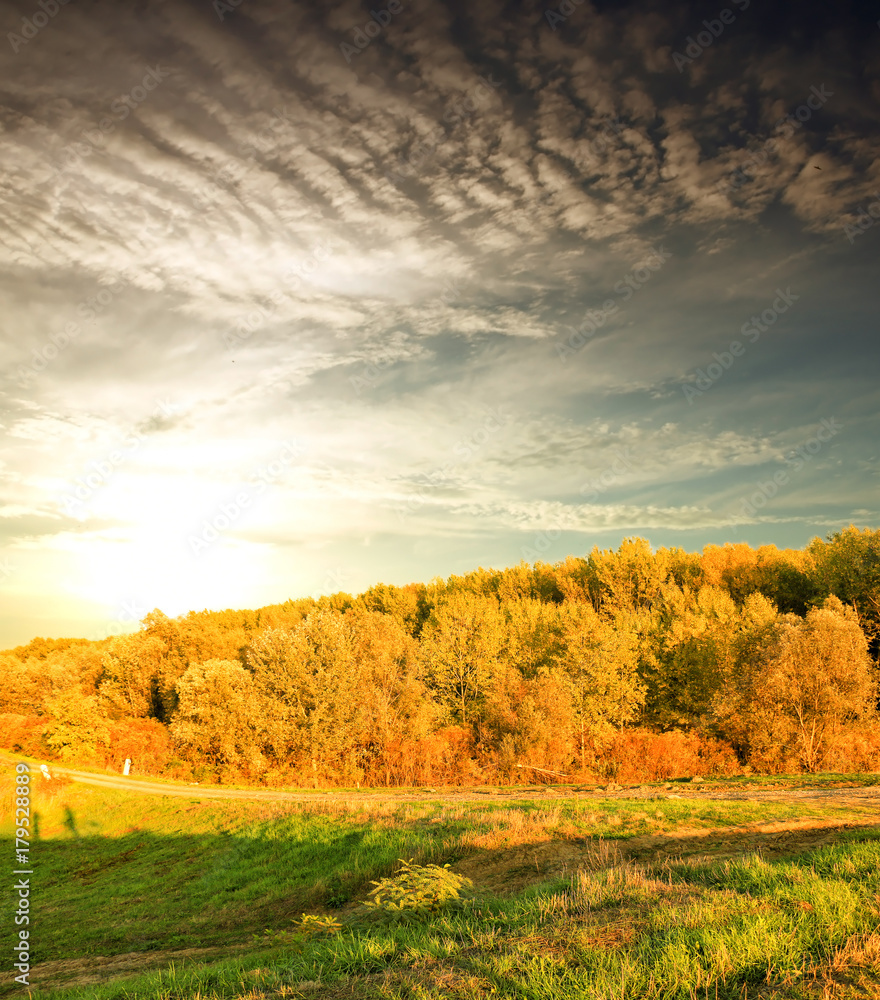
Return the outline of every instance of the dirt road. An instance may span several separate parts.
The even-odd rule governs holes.
[[[370,803],[382,798],[402,802],[431,800],[451,803],[512,799],[517,801],[552,800],[564,798],[659,799],[675,798],[721,800],[776,801],[780,800],[822,803],[861,808],[875,807],[880,818],[880,784],[870,785],[842,784],[834,786],[811,784],[807,776],[801,786],[789,783],[774,785],[736,785],[708,780],[698,783],[679,781],[669,783],[608,788],[604,786],[530,786],[456,787],[409,789],[381,788],[354,791],[324,790],[281,791],[269,789],[238,789],[212,785],[173,783],[79,771],[47,763],[49,774],[100,787],[150,794],[201,799],[235,799],[257,801],[319,802],[339,796],[350,802]],[[0,753],[0,759],[13,764],[16,758]],[[36,779],[40,777],[39,765],[31,765]]]

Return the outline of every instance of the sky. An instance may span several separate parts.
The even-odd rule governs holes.
[[[133,628],[146,613],[247,607],[539,560],[551,562],[635,535],[692,551],[729,541],[797,547],[849,524],[878,527],[880,175],[880,9],[872,4],[718,0],[714,3],[465,3],[428,0],[286,3],[275,0],[153,0],[117,6],[103,0],[0,2],[0,610],[0,647],[42,636],[102,636]]]

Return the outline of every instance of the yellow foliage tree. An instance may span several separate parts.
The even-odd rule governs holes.
[[[591,605],[567,603],[560,607],[562,648],[555,658],[561,679],[568,691],[571,700],[573,733],[579,752],[581,768],[585,770],[601,755],[616,730],[634,720],[644,701],[645,687],[638,674],[638,634],[634,629],[626,627],[625,619],[612,620],[595,612]]]
[[[856,613],[834,597],[827,598],[822,607],[810,610],[804,619],[789,614],[756,629],[731,680],[717,698],[716,709],[722,730],[758,767],[777,769],[796,763],[809,772],[819,770],[837,731],[846,723],[874,716],[877,694],[877,678]]]
[[[70,689],[47,700],[45,707],[48,719],[48,725],[43,737],[44,742],[62,761],[91,761],[109,741],[109,728],[94,696],[83,697],[78,689]]]
[[[262,738],[262,713],[252,674],[236,661],[214,659],[191,664],[177,682],[178,705],[170,729],[172,737],[179,750],[190,759],[204,762],[218,768],[230,767],[244,768],[251,774],[257,774],[266,767],[260,749]]]
[[[475,720],[499,662],[506,655],[506,641],[503,615],[496,599],[460,590],[449,593],[435,608],[422,633],[420,651],[428,680],[452,720],[466,726]]]

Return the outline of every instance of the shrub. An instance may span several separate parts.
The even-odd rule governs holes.
[[[342,924],[332,916],[324,915],[307,914],[303,913],[300,919],[295,922],[295,932],[307,938],[327,936],[334,936],[342,930]]]
[[[741,770],[732,747],[725,742],[694,733],[677,730],[659,733],[644,729],[624,729],[615,734],[606,752],[605,770],[613,770],[608,764],[614,764],[617,780],[628,782],[666,780],[676,777],[715,774],[735,774]]]
[[[172,762],[172,742],[166,727],[155,719],[131,718],[111,722],[109,726],[109,742],[104,754],[104,765],[115,770],[121,770],[127,758],[132,760],[132,774],[159,774]]]
[[[4,749],[38,758],[44,756],[54,757],[52,753],[47,753],[47,746],[42,739],[49,725],[47,717],[34,715],[22,715],[7,713],[0,715],[0,731],[3,735],[0,739],[0,744]]]
[[[408,917],[425,918],[438,912],[444,907],[460,905],[461,899],[461,889],[473,886],[472,880],[449,871],[449,865],[414,865],[412,859],[405,861],[399,858],[401,866],[393,876],[372,883],[377,887],[369,892],[373,898],[364,905],[392,919],[400,919]]]
[[[842,728],[835,736],[824,759],[824,765],[827,769],[843,772],[867,772],[880,770],[880,724],[852,724]]]

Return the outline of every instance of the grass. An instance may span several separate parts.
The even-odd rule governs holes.
[[[626,864],[595,872],[579,871],[573,878],[524,892],[512,899],[475,899],[467,909],[420,924],[349,927],[331,940],[294,941],[273,956],[264,953],[200,968],[161,971],[118,983],[50,994],[66,1000],[139,1000],[143,998],[382,997],[390,1000],[503,997],[572,1000],[731,998],[771,991],[792,997],[809,988],[823,969],[845,973],[867,957],[869,964],[880,955],[878,896],[880,889],[880,839],[864,838],[821,850],[801,859],[769,863],[755,856],[718,865],[669,864],[653,869]]]
[[[751,785],[787,788],[796,787],[813,788],[836,787],[849,785],[870,786],[880,784],[880,773],[859,773],[826,772],[818,774],[781,775],[740,775],[712,778],[712,783],[724,786]]]
[[[480,891],[465,910],[413,926],[376,926],[348,902],[365,897],[371,881],[390,874],[400,857],[441,864],[480,854],[601,837],[613,844],[652,834],[821,817],[839,822],[854,815],[833,805],[743,801],[568,799],[466,803],[330,800],[303,804],[216,800],[176,799],[103,789],[61,781],[48,791],[34,783],[40,838],[33,846],[35,963],[191,948],[218,950],[174,967],[107,984],[34,993],[34,997],[163,998],[292,996],[473,997],[690,997],[689,989],[740,997],[742,986],[801,980],[811,964],[834,961],[848,947],[853,955],[876,931],[880,842],[867,836],[780,864],[760,860],[645,867],[622,863],[612,850],[591,869],[500,899]],[[305,911],[339,913],[345,929],[329,940],[285,936],[255,940],[265,929],[286,930]],[[0,786],[3,804],[12,802],[9,772]],[[4,856],[11,856],[9,823],[2,827]],[[3,921],[0,947],[9,950],[10,923]]]

